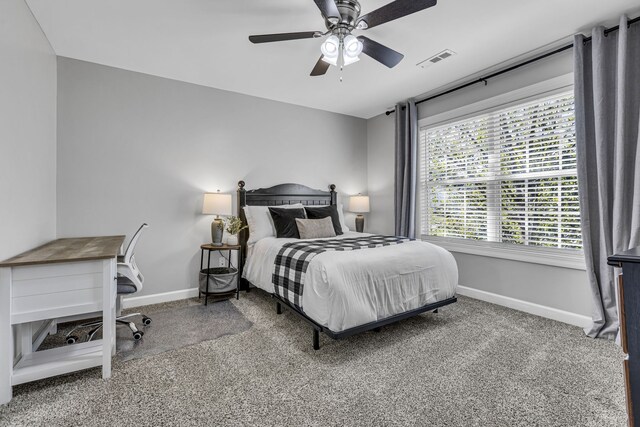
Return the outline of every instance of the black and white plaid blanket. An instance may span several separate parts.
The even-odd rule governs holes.
[[[304,288],[306,272],[310,261],[319,254],[329,251],[348,251],[381,247],[401,244],[412,239],[392,236],[372,235],[362,237],[339,239],[304,241],[294,242],[283,245],[276,258],[272,278],[276,294],[302,311],[302,297]]]

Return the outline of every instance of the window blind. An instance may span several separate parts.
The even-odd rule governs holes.
[[[420,194],[421,226],[423,235],[488,241],[557,248],[581,249],[581,239],[575,149],[574,102],[573,93],[563,93],[439,126],[421,128],[420,133]]]

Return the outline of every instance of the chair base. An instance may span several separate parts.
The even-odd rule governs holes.
[[[143,324],[147,326],[152,323],[152,319],[140,313],[133,313],[117,317],[115,320],[117,325],[124,325],[128,327],[132,333],[133,338],[136,340],[140,340],[144,336],[144,332],[138,329],[135,323],[126,319],[137,316],[141,316]],[[86,342],[93,340],[97,332],[103,327],[103,320],[98,320],[96,321],[87,323],[76,326],[71,331],[66,334],[65,340],[67,344],[73,344],[79,341],[79,338],[72,333],[80,329],[91,328],[87,334]]]

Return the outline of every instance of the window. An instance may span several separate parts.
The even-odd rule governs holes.
[[[582,249],[580,225],[575,146],[574,99],[571,92],[559,94],[447,124],[420,128],[420,189],[421,229],[423,237],[435,236],[443,238],[506,243],[536,247],[568,249]]]

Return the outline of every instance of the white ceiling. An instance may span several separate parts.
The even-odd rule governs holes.
[[[310,77],[309,73],[320,56],[320,39],[311,39],[256,45],[249,42],[247,36],[253,34],[324,30],[323,20],[313,0],[26,0],[58,55],[285,102],[366,118],[380,114],[400,100],[428,92],[492,66],[562,40],[569,41],[569,36],[598,24],[615,25],[620,14],[638,15],[638,0],[439,0],[437,6],[360,33],[405,54],[404,60],[392,70],[363,55],[361,61],[343,69],[343,83],[339,82],[337,69],[333,66],[324,77]],[[457,52],[456,56],[425,69],[415,66],[421,61],[447,48]],[[376,9],[391,0],[361,0],[363,14]]]

